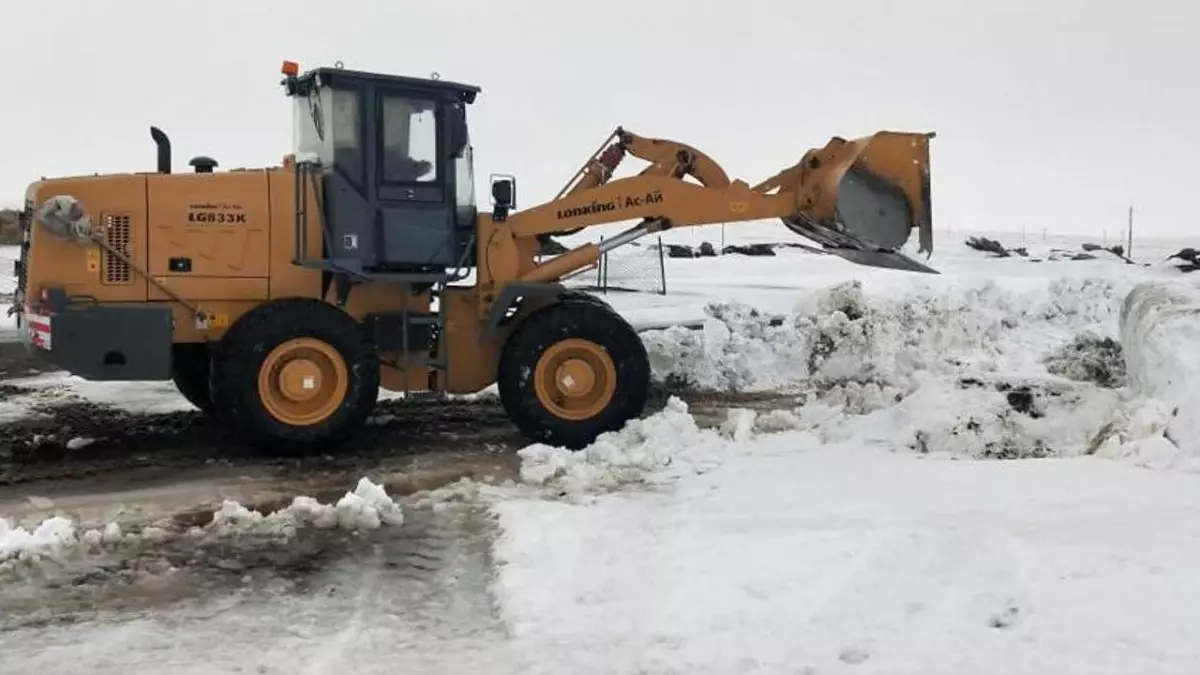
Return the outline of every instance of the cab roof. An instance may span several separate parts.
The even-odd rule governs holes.
[[[290,95],[305,94],[317,85],[318,77],[321,86],[348,87],[356,88],[371,84],[379,86],[423,93],[459,100],[469,104],[473,102],[482,89],[478,86],[431,78],[421,78],[389,74],[350,70],[333,67],[319,67],[284,81]]]

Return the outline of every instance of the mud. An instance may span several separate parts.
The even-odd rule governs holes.
[[[269,455],[247,448],[198,411],[151,414],[131,413],[106,405],[80,400],[33,406],[37,415],[0,426],[0,486],[16,486],[32,482],[67,481],[138,469],[167,469],[178,472],[216,466],[233,467],[269,467],[292,474],[353,474],[401,459],[422,457],[437,462],[447,454],[487,454],[516,450],[530,442],[513,426],[496,397],[469,400],[381,400],[370,422],[347,449],[336,453],[302,457]],[[688,402],[701,425],[721,424],[729,407],[773,408],[787,405],[791,398],[773,394],[733,394],[658,387],[651,394],[645,414],[661,409],[669,396],[676,395]]]
[[[273,456],[249,449],[197,411],[156,414],[136,414],[84,400],[35,408],[39,415],[0,426],[0,484],[9,486],[31,481],[64,480],[141,467],[184,469],[222,464],[228,466],[277,466],[299,471],[349,470],[376,464],[383,458],[432,452],[459,447],[467,440],[477,446],[513,447],[521,440],[497,403],[469,401],[422,402],[380,401],[373,423],[364,428],[348,451],[307,457]]]
[[[8,379],[31,376],[56,370],[46,363],[32,356],[23,343],[11,341],[0,341],[0,379]],[[3,300],[0,298],[0,308],[4,307]]]

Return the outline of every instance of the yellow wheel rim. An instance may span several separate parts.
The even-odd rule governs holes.
[[[590,341],[579,339],[569,339],[553,345],[545,351],[537,363],[533,377],[536,394],[541,404],[556,417],[574,421],[587,419],[596,416],[610,404],[615,393],[616,385],[615,365],[607,352],[599,345]]]
[[[344,399],[349,385],[348,368],[336,349],[324,342],[310,338],[297,338],[280,344],[267,355],[259,372],[258,387],[260,398],[269,414],[279,421],[292,426],[306,426],[320,423],[333,415]]]

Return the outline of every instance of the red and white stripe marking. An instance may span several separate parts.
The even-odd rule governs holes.
[[[28,335],[31,343],[36,347],[47,350],[51,349],[51,317],[31,313],[27,313],[22,317],[26,323]]]

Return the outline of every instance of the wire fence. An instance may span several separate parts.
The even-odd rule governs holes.
[[[660,237],[656,244],[646,245],[636,242],[602,254],[595,268],[570,278],[571,286],[585,290],[597,291],[602,293],[619,292],[666,294],[665,249]]]

